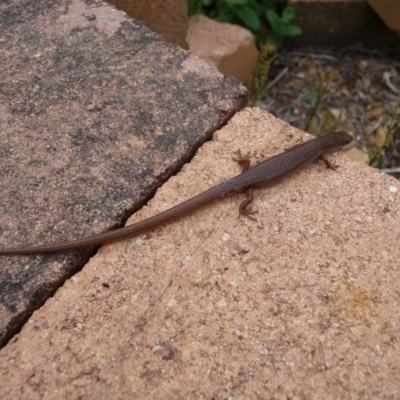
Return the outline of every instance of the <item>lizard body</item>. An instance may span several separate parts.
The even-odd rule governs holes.
[[[254,188],[273,185],[287,176],[310,164],[318,159],[322,159],[328,168],[335,169],[326,158],[326,154],[337,151],[352,141],[352,136],[344,132],[332,132],[325,135],[293,147],[285,152],[269,158],[252,168],[248,169],[248,163],[243,159],[238,160],[241,164],[245,164],[242,174],[229,179],[201,193],[196,196],[152,217],[129,226],[106,232],[86,238],[65,242],[50,244],[34,247],[27,247],[12,249],[0,249],[0,255],[16,255],[50,253],[91,247],[114,241],[130,238],[187,214],[198,208],[215,200],[230,195],[248,191],[248,197],[239,208],[240,214],[250,214],[244,209],[252,201],[252,189]]]

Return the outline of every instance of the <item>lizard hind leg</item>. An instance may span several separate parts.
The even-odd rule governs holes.
[[[247,196],[245,200],[240,204],[239,209],[239,214],[238,219],[242,215],[243,215],[254,221],[256,221],[256,219],[251,214],[255,214],[259,211],[249,210],[245,208],[252,202],[254,198],[253,193],[253,188],[251,187],[247,189]]]
[[[240,204],[238,218],[243,215],[255,221],[256,219],[250,215],[257,213],[257,211],[247,210],[247,206],[252,202],[254,197],[253,194],[253,188],[247,188],[247,196],[245,200]],[[236,153],[237,157],[232,159],[240,164],[242,167],[242,174],[246,172],[250,169],[250,162],[249,153],[244,156],[239,149]]]

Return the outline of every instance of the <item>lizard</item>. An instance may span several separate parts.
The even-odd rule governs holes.
[[[253,199],[253,188],[267,187],[275,184],[295,172],[320,159],[326,164],[327,168],[336,170],[337,166],[330,163],[325,155],[339,150],[353,140],[352,136],[342,131],[336,131],[295,146],[282,153],[267,159],[249,169],[250,163],[247,158],[241,157],[237,160],[243,167],[242,173],[219,184],[173,207],[154,216],[134,224],[81,239],[32,247],[12,248],[0,249],[0,255],[22,255],[48,253],[52,253],[96,246],[106,243],[131,238],[158,226],[177,219],[217,199],[230,195],[247,191],[247,197],[241,204],[239,208],[239,214],[250,215],[250,211],[246,209]]]

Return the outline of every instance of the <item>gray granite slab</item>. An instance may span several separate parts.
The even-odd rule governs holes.
[[[205,141],[237,111],[246,104],[247,93],[244,87],[175,45],[166,43],[161,37],[106,3],[94,0],[64,0],[56,2],[49,0],[16,0],[0,2],[0,52],[1,56],[0,85],[0,246],[17,247],[79,238],[99,233],[123,224],[128,216],[146,202],[156,189],[181,167]],[[58,254],[0,258],[0,344],[4,345],[23,325],[32,313],[69,277],[82,267],[96,249]]]

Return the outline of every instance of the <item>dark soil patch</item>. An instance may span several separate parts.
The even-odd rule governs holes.
[[[286,68],[286,72],[275,84],[264,92],[257,105],[300,129],[304,129],[312,109],[312,101],[299,102],[299,96],[312,92],[316,92],[319,84],[326,83],[328,87],[315,117],[308,131],[317,134],[321,129],[325,132],[333,130],[345,130],[354,136],[359,147],[366,150],[366,144],[373,146],[383,142],[387,133],[387,125],[393,117],[400,100],[400,49],[382,50],[367,50],[359,48],[348,48],[340,51],[307,49],[303,50],[288,50],[281,54],[271,71],[271,81]],[[400,167],[400,134],[385,153],[383,168]],[[394,123],[395,128],[400,126],[400,118],[398,115]]]

